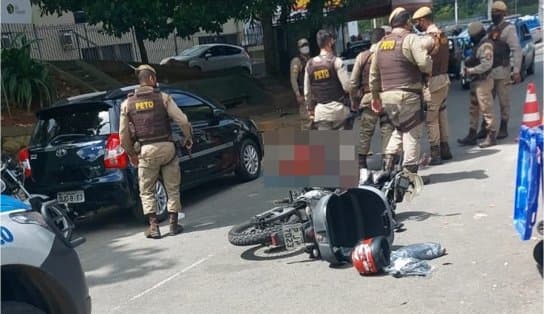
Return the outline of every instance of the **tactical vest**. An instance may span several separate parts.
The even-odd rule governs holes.
[[[129,120],[134,126],[135,139],[142,144],[147,144],[171,140],[171,129],[170,120],[160,91],[155,89],[148,91],[135,90],[137,91],[128,95],[127,111]]]
[[[362,93],[363,95],[370,92],[369,81],[370,68],[372,60],[373,54],[370,50],[367,50],[362,53],[361,59],[362,57],[362,63],[361,80],[360,78]]]
[[[489,28],[488,35],[490,40],[491,40],[494,47],[494,55],[493,68],[500,66],[504,66],[506,67],[510,65],[510,48],[508,44],[504,41],[500,39],[502,32],[510,23],[503,21],[497,26],[493,25]]]
[[[481,46],[485,43],[489,43],[489,44],[493,45],[493,41],[489,38],[485,38],[472,48],[472,55],[466,60],[465,65],[466,66],[471,68],[477,66],[481,63],[480,60],[477,56],[478,51]],[[472,80],[476,81],[477,80],[485,79],[489,75],[492,70],[493,69],[490,69],[484,73],[472,75]]]
[[[432,76],[436,76],[448,73],[449,53],[448,41],[448,37],[442,32],[438,34],[431,34],[435,40],[435,44],[439,45],[437,53],[431,56],[433,62],[432,71]]]
[[[318,103],[328,103],[333,101],[344,102],[345,93],[339,79],[334,65],[336,58],[335,56],[319,56],[317,59],[313,58],[309,60],[307,69],[309,77],[312,98],[314,105]]]
[[[387,35],[379,42],[377,49],[377,60],[380,71],[382,91],[386,91],[398,89],[399,87],[408,83],[413,83],[422,82],[422,75],[417,65],[410,62],[402,53],[402,45],[405,37],[411,33],[408,31],[404,31],[400,34],[394,33]]]
[[[298,73],[297,80],[298,85],[301,95],[304,95],[304,83],[305,69],[307,61],[307,60],[299,56],[299,59],[301,63],[301,65],[300,69]]]

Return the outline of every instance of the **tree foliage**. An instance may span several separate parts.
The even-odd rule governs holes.
[[[31,44],[35,41],[28,41],[24,35],[18,35],[13,41],[12,46],[1,49],[1,84],[2,96],[9,113],[11,116],[10,104],[14,104],[21,107],[25,107],[30,112],[31,106],[37,96],[40,103],[40,107],[43,108],[45,99],[48,103],[52,102],[52,94],[51,77],[48,68],[41,62],[32,59],[30,54]]]

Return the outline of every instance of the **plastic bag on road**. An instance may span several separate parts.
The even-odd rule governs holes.
[[[426,276],[432,271],[432,267],[425,261],[414,258],[406,257],[399,257],[391,261],[390,265],[384,269],[386,272],[397,278],[407,276]]]
[[[397,250],[391,252],[391,261],[389,266],[383,269],[388,273],[397,278],[407,276],[426,276],[434,269],[425,260],[433,259],[441,256],[445,254],[445,249],[439,243],[427,242],[425,243],[421,243],[405,246]]]
[[[408,245],[396,250],[391,252],[391,260],[394,260],[396,258],[413,258],[423,260],[428,260],[436,258],[441,256],[445,254],[445,249],[439,243],[429,242]]]

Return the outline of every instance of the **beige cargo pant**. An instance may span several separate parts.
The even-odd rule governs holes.
[[[509,119],[511,107],[511,90],[510,77],[505,79],[497,79],[493,80],[492,94],[493,100],[492,98],[492,104],[494,103],[493,99],[497,96],[498,96],[500,107],[501,120],[507,121]]]
[[[155,196],[156,183],[160,174],[168,196],[167,205],[168,212],[174,213],[181,211],[180,190],[181,180],[181,176],[179,164],[179,159],[173,142],[162,142],[158,143],[143,145],[139,156],[138,173],[140,194],[144,215],[157,212],[157,200]]]
[[[430,94],[431,101],[427,104],[426,121],[427,133],[430,145],[433,146],[439,146],[441,142],[448,142],[448,126],[446,102],[449,90],[449,84],[435,91]]]
[[[370,151],[371,141],[375,131],[376,124],[380,121],[380,130],[382,149],[382,153],[385,153],[386,147],[394,130],[394,127],[390,121],[386,113],[378,114],[376,113],[370,108],[371,94],[365,94],[361,106],[362,112],[361,116],[360,139],[360,148],[359,153],[363,155],[368,155],[369,151]]]
[[[386,154],[398,154],[403,150],[403,166],[413,166],[418,165],[421,150],[420,141],[422,134],[424,121],[420,121],[413,127],[406,132],[401,132],[398,128],[401,124],[413,119],[415,115],[421,111],[421,96],[415,93],[404,91],[387,91],[380,94],[384,110],[388,115],[395,128],[387,145],[385,151]]]
[[[492,78],[485,79],[471,82],[469,116],[469,125],[470,129],[477,130],[479,122],[479,114],[481,111],[488,131],[496,131],[497,129],[496,120],[493,108],[493,100],[492,91],[494,82]]]

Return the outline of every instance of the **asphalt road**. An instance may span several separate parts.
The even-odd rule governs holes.
[[[122,214],[102,215],[80,224],[79,229],[88,241],[78,249],[90,289],[95,313],[349,313],[543,313],[542,280],[531,255],[537,238],[524,242],[519,239],[512,225],[517,148],[516,139],[528,81],[536,84],[540,103],[542,103],[542,54],[537,59],[537,73],[512,89],[513,104],[509,138],[500,141],[500,145],[487,149],[458,147],[456,139],[466,134],[468,123],[468,92],[461,89],[458,81],[453,82],[448,104],[453,161],[421,170],[422,174],[431,176],[432,181],[414,201],[400,204],[398,214],[408,230],[396,234],[395,244],[399,246],[428,241],[440,242],[447,250],[447,255],[429,262],[435,268],[429,277],[394,278],[386,275],[369,277],[359,276],[353,268],[331,268],[323,261],[310,261],[303,252],[279,257],[266,253],[264,248],[234,247],[227,242],[227,233],[230,227],[272,206],[272,201],[286,196],[287,190],[265,188],[261,179],[238,185],[230,177],[182,194],[182,201],[186,212],[185,233],[157,240],[145,239],[143,235],[144,228]],[[169,233],[165,224],[162,228],[163,235]]]

